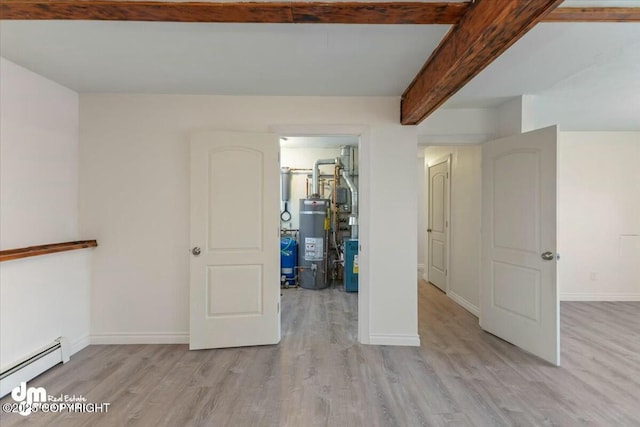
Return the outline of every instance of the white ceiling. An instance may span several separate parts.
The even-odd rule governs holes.
[[[0,26],[0,48],[3,57],[79,92],[171,93],[241,95],[400,95],[450,27],[446,25],[350,25],[232,24],[54,21],[3,21]]]
[[[523,94],[536,95],[535,108],[537,124],[543,126],[558,124],[562,130],[602,131],[611,130],[640,130],[640,23],[544,23],[536,26],[520,40],[504,53],[444,104],[444,109],[457,109],[494,107]],[[640,0],[601,0],[597,1],[565,0],[562,7],[640,7]]]
[[[473,108],[495,106],[511,98],[524,94],[552,95],[575,87],[578,81],[581,90],[591,93],[596,89],[604,94],[625,97],[631,93],[640,93],[640,57],[640,23],[542,23],[533,29],[464,87],[445,104],[445,108]]]

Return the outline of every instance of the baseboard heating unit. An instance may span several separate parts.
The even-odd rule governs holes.
[[[32,379],[56,365],[60,363],[65,363],[69,360],[70,348],[67,339],[60,337],[48,345],[26,356],[22,359],[8,367],[2,367],[0,374],[0,398],[10,393],[12,389],[20,385],[21,382],[26,382]]]

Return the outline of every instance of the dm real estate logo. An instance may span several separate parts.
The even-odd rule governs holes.
[[[11,393],[13,400],[18,403],[17,408],[20,415],[26,416],[32,413],[32,411],[42,403],[46,403],[48,399],[46,390],[42,387],[27,387],[26,382],[21,382],[19,386],[14,388]]]
[[[56,396],[48,395],[45,388],[41,387],[27,387],[27,382],[21,382],[20,385],[12,390],[11,395],[14,401],[13,403],[7,402],[2,405],[3,412],[17,413],[23,416],[27,416],[34,412],[55,413],[65,412],[70,413],[107,413],[110,403],[105,402],[101,403],[89,403],[84,396],[68,395],[63,394]]]

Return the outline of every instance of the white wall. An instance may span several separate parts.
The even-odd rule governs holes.
[[[418,345],[417,332],[417,192],[415,168],[417,140],[415,127],[395,125],[372,127],[371,147],[361,147],[360,162],[361,188],[370,200],[368,210],[360,210],[360,226],[368,229],[371,252],[369,258],[368,275],[371,281],[371,311],[370,315],[371,331],[371,343],[376,344],[393,343]],[[398,110],[392,109],[389,113],[391,120],[398,124]],[[408,327],[403,325],[416,325],[416,336]],[[363,158],[368,162],[371,170],[365,171]],[[363,175],[368,177],[368,186],[363,181]],[[368,223],[361,221],[368,217]]]
[[[489,108],[468,108],[454,109],[440,108],[423,121],[418,127],[419,143],[423,145],[464,144],[475,144],[495,139],[497,124],[496,110]]]
[[[465,145],[463,146],[442,146],[426,147],[425,152],[425,162],[428,164],[452,154],[451,187],[450,258],[448,296],[478,316],[479,296],[480,264],[481,192],[481,145]],[[428,265],[428,246],[425,251],[425,265]]]
[[[536,111],[534,107],[536,97],[532,95],[522,95],[510,100],[494,108],[496,119],[496,136],[499,138],[518,134],[536,129],[535,125],[536,119]]]
[[[561,132],[559,143],[559,220],[558,249],[561,255],[559,274],[561,300],[640,300],[640,132]]]
[[[360,158],[361,232],[362,256],[360,280],[366,284],[359,295],[359,317],[367,327],[359,331],[361,341],[375,343],[417,344],[416,252],[417,244],[417,210],[415,173],[398,173],[415,164],[417,144],[416,128],[399,126],[399,98],[365,98],[247,97],[148,95],[86,95],[80,96],[81,229],[84,234],[97,237],[101,245],[93,260],[91,329],[93,342],[183,342],[188,338],[189,220],[189,137],[191,132],[201,130],[222,130],[265,131],[288,128],[287,135],[295,136],[291,129],[319,128],[327,125],[343,129],[362,128]]]
[[[93,237],[78,235],[78,94],[4,59],[0,59],[0,246],[3,250],[35,245],[69,241]],[[61,336],[68,337],[74,353],[88,344],[89,330],[89,251],[83,250],[3,262],[0,266],[0,365],[7,366]]]

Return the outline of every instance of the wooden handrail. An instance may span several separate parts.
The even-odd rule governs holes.
[[[0,251],[0,262],[48,254],[93,247],[97,247],[98,245],[96,240],[84,240],[82,241],[75,241],[51,244],[41,245]]]

